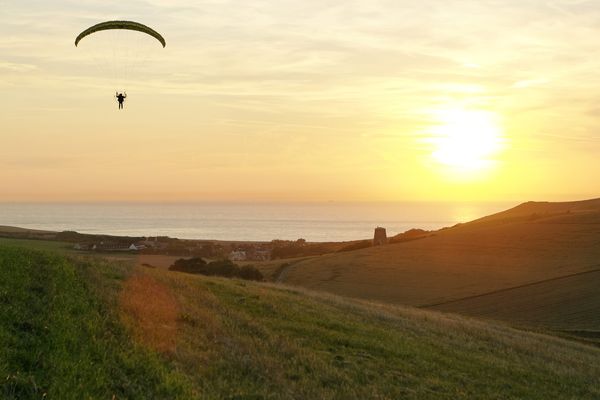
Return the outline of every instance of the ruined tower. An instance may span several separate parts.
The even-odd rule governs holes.
[[[382,227],[377,227],[374,232],[374,236],[373,243],[374,246],[387,244],[388,241],[386,233],[386,229]]]

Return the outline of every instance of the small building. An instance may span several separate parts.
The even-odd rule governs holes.
[[[124,243],[114,242],[103,242],[103,241],[98,244],[94,244],[91,249],[95,251],[114,252],[123,252],[132,250],[131,246]]]
[[[247,256],[245,251],[231,251],[228,257],[230,261],[243,261],[247,259]]]
[[[386,231],[386,229],[382,227],[377,227],[374,232],[374,236],[373,243],[374,246],[383,245],[387,244],[388,242]]]
[[[271,251],[269,250],[257,250],[253,252],[249,258],[250,259],[254,261],[266,261],[270,260]]]
[[[141,241],[137,243],[137,246],[141,251],[140,246],[144,246],[144,248],[158,250],[163,250],[167,248],[168,246],[168,242],[166,241],[161,241],[160,242],[159,237],[147,237]]]

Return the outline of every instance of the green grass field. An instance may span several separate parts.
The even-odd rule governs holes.
[[[113,298],[120,286],[119,282],[127,276],[123,269],[101,264],[77,264],[58,255],[2,246],[0,250],[0,374],[0,398],[5,399],[110,399],[114,396],[123,399],[174,398],[188,398],[184,379],[171,369],[154,353],[134,343],[120,323]]]
[[[196,398],[201,399],[486,399],[596,399],[600,397],[600,350],[583,344],[452,315],[400,307],[360,302],[273,285],[188,275],[156,269],[132,269],[131,264],[72,260],[56,253],[0,246],[0,398],[14,399],[70,399]]]

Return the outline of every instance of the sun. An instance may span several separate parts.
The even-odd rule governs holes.
[[[471,173],[486,170],[493,166],[495,162],[495,157],[503,147],[503,137],[498,115],[488,111],[480,110],[449,109],[435,111],[433,117],[435,124],[427,130],[427,142],[431,144],[432,158],[438,163],[449,168],[454,172]]]

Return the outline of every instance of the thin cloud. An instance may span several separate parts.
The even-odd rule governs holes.
[[[38,69],[38,67],[34,65],[28,64],[15,63],[3,61],[0,60],[0,70],[2,70],[14,72],[28,72],[33,71]]]

